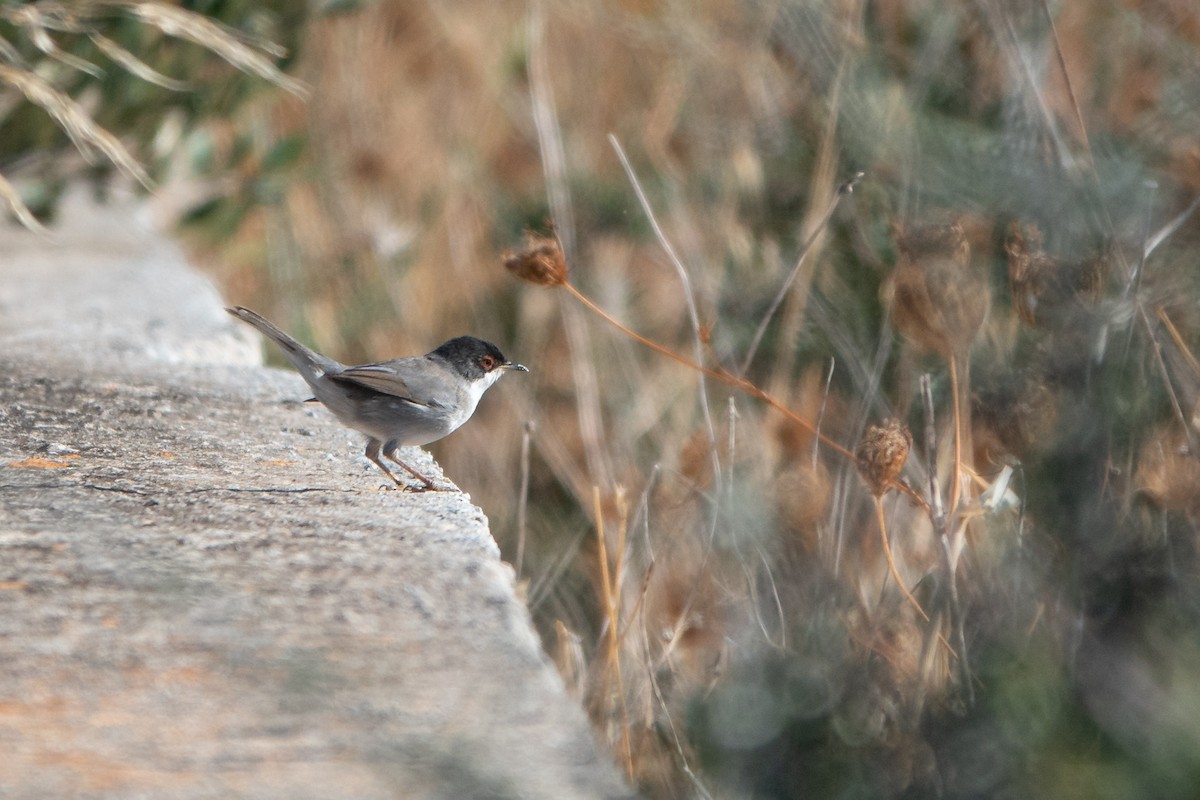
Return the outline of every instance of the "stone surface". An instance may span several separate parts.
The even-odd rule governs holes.
[[[258,366],[260,342],[223,313],[216,291],[187,267],[175,247],[142,227],[128,210],[97,209],[76,200],[52,242],[13,228],[0,231],[4,275],[0,279],[0,662],[0,797],[231,798],[605,798],[631,795],[544,655],[481,512],[461,492],[396,492],[362,456],[360,440],[312,403],[297,375]],[[421,451],[405,450],[415,467],[446,482],[434,463]]]

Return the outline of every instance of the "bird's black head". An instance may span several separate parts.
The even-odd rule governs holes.
[[[451,365],[468,381],[476,381],[495,373],[497,378],[500,370],[513,370],[528,371],[526,367],[508,361],[496,346],[483,340],[468,335],[449,340],[430,353],[430,357],[441,358]]]

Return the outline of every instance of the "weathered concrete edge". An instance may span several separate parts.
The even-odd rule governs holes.
[[[169,243],[122,225],[120,214],[97,225],[80,227],[84,235],[64,236],[48,247],[59,274],[51,279],[27,274],[0,287],[0,339],[10,357],[45,364],[50,370],[69,369],[72,363],[86,364],[88,373],[103,372],[104,364],[112,364],[112,375],[119,383],[122,374],[139,375],[153,383],[156,375],[169,374],[175,384],[191,373],[202,374],[221,364],[247,364],[259,360],[260,346],[252,332],[242,330],[222,313],[219,299],[206,282],[189,272],[164,278],[178,254]],[[479,516],[481,531],[462,531],[464,538],[476,540],[480,532],[490,545],[488,557],[493,563],[484,570],[495,582],[491,603],[517,604],[526,641],[513,643],[542,660],[546,679],[556,686],[563,702],[569,702],[545,657],[523,606],[514,597],[511,572],[503,567],[481,512],[471,506]],[[607,766],[596,773],[596,794],[577,786],[584,796],[619,796],[625,794]],[[47,244],[20,231],[3,237],[15,243],[10,253],[45,251]],[[105,294],[121,296],[116,315],[104,311]],[[64,256],[72,252],[85,252],[89,263],[73,262]],[[276,385],[287,378],[271,378],[266,381]],[[115,230],[120,234],[115,240],[107,235]],[[431,459],[420,468],[433,468]]]

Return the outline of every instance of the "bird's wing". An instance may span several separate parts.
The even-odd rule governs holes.
[[[329,376],[335,380],[351,382],[379,392],[395,396],[413,403],[424,404],[422,400],[397,373],[393,367],[385,362],[350,367]]]
[[[438,407],[452,407],[456,401],[453,380],[443,366],[424,357],[413,357],[349,367],[329,377],[357,384],[379,392],[399,397],[415,405]]]

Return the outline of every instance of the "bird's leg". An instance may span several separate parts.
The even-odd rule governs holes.
[[[423,491],[435,490],[435,486],[434,482],[421,473],[405,463],[396,457],[395,452],[398,446],[390,444],[384,448],[383,455],[404,469],[417,479],[423,482],[424,486]]]
[[[401,490],[407,490],[407,488],[384,464],[379,458],[381,443],[377,440],[369,437],[365,451],[365,457],[381,469]]]

